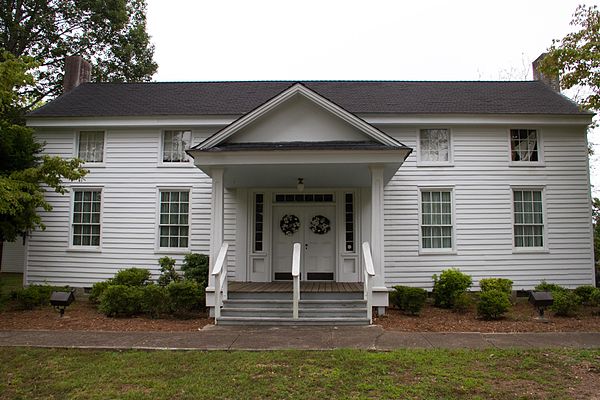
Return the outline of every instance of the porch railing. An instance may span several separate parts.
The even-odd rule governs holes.
[[[373,295],[372,288],[372,280],[375,275],[372,257],[369,242],[363,242],[362,247],[365,264],[364,273],[364,298],[367,302],[367,317],[372,324],[372,299]]]
[[[223,300],[226,300],[228,295],[227,273],[228,268],[226,260],[227,260],[227,253],[229,245],[227,242],[224,242],[221,247],[214,265],[212,272],[214,279],[215,290],[214,294],[215,298],[214,310],[215,316],[215,324],[217,324],[217,320],[221,315],[221,309],[223,305]]]
[[[301,243],[294,243],[293,247],[292,264],[293,291],[293,319],[299,319],[299,311],[300,289],[300,265],[301,247]]]

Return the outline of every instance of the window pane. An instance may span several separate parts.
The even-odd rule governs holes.
[[[515,247],[543,247],[543,215],[542,192],[539,190],[514,190],[514,221]]]

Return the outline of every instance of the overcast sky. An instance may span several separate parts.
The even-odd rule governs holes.
[[[160,68],[154,78],[158,81],[350,79],[367,80],[512,80],[531,79],[530,63],[556,40],[572,30],[569,23],[576,8],[583,0],[422,1],[352,1],[304,0],[300,1],[148,0],[148,29],[155,47],[155,59]],[[594,164],[598,164],[600,149],[596,149]],[[594,176],[593,182],[600,193],[600,183]],[[597,175],[598,167],[594,167],[592,175]],[[587,1],[588,5],[598,3]]]

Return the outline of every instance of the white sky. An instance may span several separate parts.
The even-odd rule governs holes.
[[[531,79],[530,63],[556,40],[571,31],[570,21],[573,13],[582,0],[425,1],[381,0],[362,1],[348,0],[261,1],[257,0],[234,1],[226,0],[148,0],[148,30],[155,45],[155,61],[160,65],[154,80],[162,81],[355,79],[374,80],[512,80]],[[593,158],[592,181],[600,197],[600,179],[598,175],[600,160],[600,146],[596,146],[596,154]],[[593,142],[600,142],[596,133],[589,138]],[[598,2],[585,1],[589,6]]]

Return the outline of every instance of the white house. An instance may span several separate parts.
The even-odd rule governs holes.
[[[475,278],[502,277],[513,279],[515,289],[530,289],[543,279],[570,287],[594,283],[590,190],[586,130],[593,117],[542,81],[496,82],[313,81],[303,82],[204,82],[184,83],[78,84],[84,77],[74,76],[75,88],[27,116],[48,154],[82,158],[90,172],[85,181],[72,183],[69,195],[47,194],[55,210],[42,214],[48,229],[34,232],[27,241],[25,280],[88,287],[128,266],[158,269],[157,258],[168,254],[180,261],[187,252],[210,253],[213,267],[223,243],[229,244],[225,260],[230,291],[245,287],[258,294],[280,290],[291,293],[293,243],[300,243],[298,270],[301,301],[314,291],[342,292],[364,289],[362,282],[368,279],[366,298],[382,312],[388,304],[388,289],[396,284],[432,288],[432,275],[450,267],[457,267]],[[212,275],[207,294],[208,304],[221,306],[224,293]],[[363,247],[363,242],[371,248],[373,272]]]

